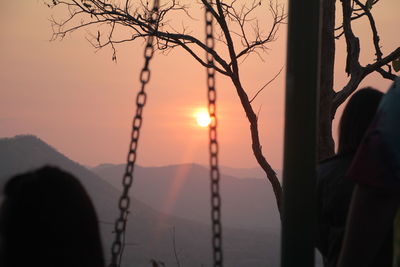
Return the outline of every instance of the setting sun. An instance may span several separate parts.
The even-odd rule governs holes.
[[[195,116],[197,124],[202,127],[206,127],[211,123],[211,119],[207,111],[208,110],[202,109],[195,113]]]

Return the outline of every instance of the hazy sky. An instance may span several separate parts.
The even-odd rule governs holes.
[[[0,0],[0,137],[11,137],[18,134],[34,134],[81,164],[94,165],[101,163],[121,163],[125,161],[129,141],[131,120],[134,109],[135,94],[139,87],[138,76],[142,64],[143,42],[139,41],[118,47],[118,64],[111,61],[112,52],[108,47],[96,53],[92,46],[85,39],[85,31],[76,32],[62,41],[49,42],[52,32],[48,19],[53,13],[39,0],[22,0],[10,1]],[[138,163],[144,165],[159,165],[189,162],[207,163],[207,130],[196,125],[193,113],[199,108],[206,106],[205,70],[188,55],[178,48],[167,55],[157,53],[151,65],[152,79],[148,87],[148,104],[145,108],[143,130],[141,136]],[[248,123],[234,90],[228,80],[219,75],[217,80],[220,150],[221,163],[232,167],[251,167],[258,166],[252,155]],[[280,77],[259,96],[253,104],[255,110],[260,110],[259,122],[263,151],[274,168],[282,168],[283,133],[284,71]],[[250,97],[285,64],[286,28],[282,27],[277,41],[271,45],[269,53],[263,55],[265,62],[254,56],[247,59],[241,66],[242,81]],[[400,4],[399,0],[385,0],[374,8],[383,51],[387,52],[400,45],[398,32]],[[361,22],[354,26],[357,34],[362,37],[363,63],[369,62],[373,57],[370,32]],[[340,88],[348,78],[344,75],[343,44],[339,42],[336,69],[336,88]],[[373,85],[384,91],[390,83],[374,73],[362,85]],[[198,21],[190,22],[188,26],[203,30],[201,11],[193,13]]]

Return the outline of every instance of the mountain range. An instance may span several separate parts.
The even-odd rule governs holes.
[[[206,168],[195,164],[187,164],[182,166],[148,167],[136,167],[135,172],[135,179],[132,192],[131,209],[127,227],[126,247],[122,266],[149,266],[152,259],[164,262],[166,266],[178,266],[173,249],[173,233],[175,233],[176,248],[180,266],[211,266],[211,234],[207,218],[209,198]],[[234,267],[279,266],[279,232],[275,204],[266,181],[258,179],[241,179],[225,175],[222,180],[221,188],[223,196],[223,237],[225,265]],[[121,165],[101,165],[91,170],[68,158],[35,136],[26,135],[0,139],[0,187],[13,175],[45,165],[55,165],[77,176],[88,191],[94,203],[99,217],[106,258],[109,259],[110,244],[113,237],[112,226],[117,214],[117,200],[120,194],[118,178],[120,180]],[[263,193],[268,196],[261,197]]]
[[[145,167],[135,166],[134,183],[132,190],[132,195],[157,210],[169,214],[204,223],[210,223],[210,192],[209,171],[206,167],[196,164],[182,164],[158,167]],[[233,176],[222,174],[220,183],[222,203],[222,220],[224,225],[235,228],[254,230],[279,232],[280,221],[273,192],[269,183],[266,179],[252,178],[241,179]],[[119,190],[122,186],[120,181],[125,169],[125,165],[102,164],[92,169],[92,171]]]

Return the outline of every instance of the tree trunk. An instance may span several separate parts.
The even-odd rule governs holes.
[[[325,159],[334,155],[334,141],[332,135],[332,122],[333,118],[332,111],[332,104],[335,93],[333,89],[334,75],[335,45],[335,29],[335,4],[336,0],[323,0],[323,8],[321,42],[321,62],[320,85],[318,130],[318,159],[321,160]]]
[[[275,195],[278,211],[282,217],[281,207],[282,209],[282,187],[279,181],[275,172],[267,161],[262,152],[262,147],[259,139],[258,126],[258,119],[252,108],[247,95],[241,84],[239,77],[234,74],[230,77],[236,89],[247,117],[250,124],[250,128],[252,143],[252,150],[255,157],[258,163],[267,175],[267,179],[269,180],[272,186]]]

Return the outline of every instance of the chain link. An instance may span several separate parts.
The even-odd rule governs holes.
[[[213,253],[214,267],[223,267],[222,235],[221,214],[221,199],[219,189],[220,174],[218,164],[218,152],[217,129],[216,104],[215,72],[215,68],[207,68],[208,105],[208,109],[211,120],[209,127],[209,135],[210,169],[211,191],[211,209],[212,231],[212,241]],[[213,16],[210,10],[206,6],[205,13],[205,19],[206,43],[207,47],[213,50],[215,45],[215,42],[213,34]],[[214,67],[214,59],[211,53],[206,53],[207,64]],[[212,0],[208,2],[212,7]]]
[[[114,227],[115,237],[111,249],[111,262],[108,267],[119,267],[121,263],[124,246],[125,235],[127,219],[129,212],[130,201],[129,190],[133,181],[133,173],[137,155],[137,150],[141,127],[143,120],[142,113],[147,99],[147,95],[145,91],[146,84],[149,82],[151,73],[149,67],[150,60],[152,59],[154,52],[153,42],[154,36],[149,34],[144,52],[144,56],[145,62],[139,77],[141,83],[141,87],[136,98],[136,113],[133,120],[131,138],[125,172],[122,181],[123,190],[118,203],[119,212],[119,216],[116,221]],[[153,8],[149,15],[150,15],[150,22],[155,28],[159,7],[159,0],[154,0]]]

